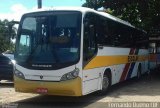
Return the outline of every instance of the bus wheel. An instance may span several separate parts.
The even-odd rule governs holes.
[[[107,94],[108,91],[110,87],[110,79],[109,75],[104,74],[102,82],[102,90],[100,92],[101,95],[104,94],[102,95]]]

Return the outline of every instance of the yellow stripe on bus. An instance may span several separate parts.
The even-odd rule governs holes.
[[[117,55],[119,56],[97,56],[92,59],[84,68],[84,70],[95,68],[110,66],[114,65],[123,64],[135,62],[139,61],[143,61],[148,60],[148,56],[146,55],[138,55],[140,56],[134,55],[119,55],[121,56]]]

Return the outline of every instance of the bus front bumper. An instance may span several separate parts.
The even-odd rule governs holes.
[[[79,77],[75,79],[65,81],[57,82],[53,82],[39,81],[35,81],[25,80],[20,78],[16,76],[14,76],[14,84],[15,90],[16,92],[33,93],[44,94],[53,95],[70,96],[82,96],[82,85],[81,81],[82,82],[80,77]],[[45,93],[40,93],[36,90],[38,89],[44,89],[46,90]]]

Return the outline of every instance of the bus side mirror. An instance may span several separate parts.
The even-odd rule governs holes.
[[[18,21],[13,21],[9,22],[9,26],[8,24],[9,28],[9,33],[12,39],[14,39],[16,37],[17,29],[17,28],[13,26],[15,25],[19,25],[20,22]],[[14,30],[15,34],[12,34],[12,30]]]
[[[94,25],[89,25],[89,31],[91,32],[89,32],[91,36],[95,37],[94,36]]]
[[[83,21],[84,27],[88,26],[89,25],[89,21],[86,17]]]

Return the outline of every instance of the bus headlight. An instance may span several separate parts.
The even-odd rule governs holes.
[[[11,60],[11,61],[13,64],[14,66],[16,63],[16,61],[15,60]]]
[[[73,79],[78,77],[79,73],[79,69],[77,68],[76,67],[73,71],[65,74],[61,77],[61,81],[63,81]]]
[[[24,74],[16,69],[14,72],[15,75],[20,78],[25,79]]]
[[[10,60],[8,64],[11,65],[15,65],[16,63],[16,61],[14,60]]]

